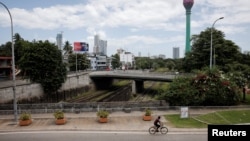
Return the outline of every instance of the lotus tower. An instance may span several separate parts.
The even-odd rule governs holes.
[[[191,51],[190,42],[190,38],[191,40],[190,35],[190,23],[191,13],[191,9],[194,3],[194,0],[183,0],[183,4],[186,10],[186,44],[185,51],[186,53]]]

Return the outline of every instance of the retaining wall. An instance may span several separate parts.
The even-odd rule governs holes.
[[[32,99],[36,98],[38,99],[44,96],[44,93],[42,88],[40,84],[34,83],[29,82],[31,81],[25,80],[17,80],[16,83],[16,97],[17,101],[20,101],[24,99]],[[67,79],[60,89],[57,91],[60,92],[65,91],[73,89],[82,88],[80,87],[88,86],[90,83],[90,79],[88,73],[79,73],[78,75],[72,74],[74,75],[68,75]],[[10,86],[2,87],[0,89],[0,104],[7,103],[11,103],[9,102],[13,101],[14,94],[13,93],[13,87],[11,84]],[[6,81],[6,83],[11,83],[7,81]]]

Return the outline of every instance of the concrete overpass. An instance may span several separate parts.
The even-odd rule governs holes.
[[[89,77],[91,78],[95,85],[97,89],[103,89],[107,88],[112,85],[114,79],[124,79],[133,80],[132,89],[132,93],[139,93],[143,91],[144,87],[144,81],[153,81],[172,82],[176,77],[180,76],[179,74],[171,73],[167,74],[159,73],[153,73],[141,71],[129,71],[131,70],[122,71],[118,70],[120,71],[97,71],[89,73]]]

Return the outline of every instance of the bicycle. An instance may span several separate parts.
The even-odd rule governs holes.
[[[168,128],[165,126],[164,125],[161,121],[161,124],[159,128],[158,129],[159,131],[157,132],[160,132],[162,134],[167,134],[168,132]],[[153,126],[149,127],[149,129],[148,130],[150,134],[155,134],[157,131],[156,132],[157,128],[154,124]]]

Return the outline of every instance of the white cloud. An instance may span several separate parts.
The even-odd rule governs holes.
[[[29,29],[55,29],[60,27],[65,27],[71,29],[76,29],[76,28],[92,26],[99,27],[111,27],[124,26],[142,28],[152,28],[163,27],[166,29],[167,22],[171,19],[174,19],[179,16],[183,14],[183,8],[180,4],[173,1],[157,0],[158,1],[145,0],[141,1],[127,0],[119,0],[115,2],[108,0],[96,0],[92,1],[86,5],[81,4],[73,5],[57,5],[45,8],[36,7],[30,10],[15,8],[11,9],[13,16],[15,20],[15,25],[23,27]]]
[[[92,44],[94,35],[99,34],[102,39],[108,41],[109,48],[114,48],[128,46],[138,46],[151,48],[157,46],[171,46],[175,45],[180,46],[184,46],[185,40],[185,33],[186,23],[185,11],[182,0],[128,0],[90,0],[86,3],[72,3],[72,5],[52,5],[49,7],[35,7],[30,9],[14,8],[10,9],[13,17],[13,22],[16,27],[29,30],[58,30],[81,30],[86,32],[86,40]],[[234,35],[235,39],[239,39],[233,34],[237,34],[243,32],[249,32],[250,18],[250,0],[224,0],[196,0],[193,5],[191,19],[191,34],[197,34],[211,26],[214,21],[220,17],[226,17],[222,20],[217,22],[215,26],[227,34]],[[0,25],[5,26],[9,26],[9,17],[2,11],[6,10],[0,8]],[[123,32],[120,36],[119,32]],[[117,32],[119,35],[115,37]],[[82,38],[78,34],[78,38]]]
[[[157,29],[163,29],[169,31],[186,28],[183,25],[183,20],[185,20],[185,11],[181,1],[177,2],[174,0],[154,0],[156,1],[148,0],[93,0],[86,4],[64,5],[57,5],[44,8],[36,7],[31,10],[16,8],[11,9],[15,25],[21,27],[29,29],[46,29],[50,30],[65,27],[69,29],[75,29],[85,27],[101,28],[110,27],[117,27],[122,26],[129,27],[133,29],[142,29],[146,28]],[[199,1],[195,1],[192,11],[193,11],[192,16],[195,15],[201,16],[200,18],[192,17],[192,20],[203,20],[203,22],[194,21],[194,23],[206,24],[211,23],[218,17],[225,16],[225,24],[231,24],[250,23],[250,8],[249,10],[250,1],[246,0],[237,0],[239,1],[231,0],[224,1],[216,0],[201,0]],[[200,11],[196,11],[199,5],[202,7]],[[1,15],[1,19],[5,19],[9,17]],[[5,20],[1,20],[0,23],[6,25]],[[192,27],[196,27],[199,25],[195,25]],[[179,28],[172,28],[177,27]]]

